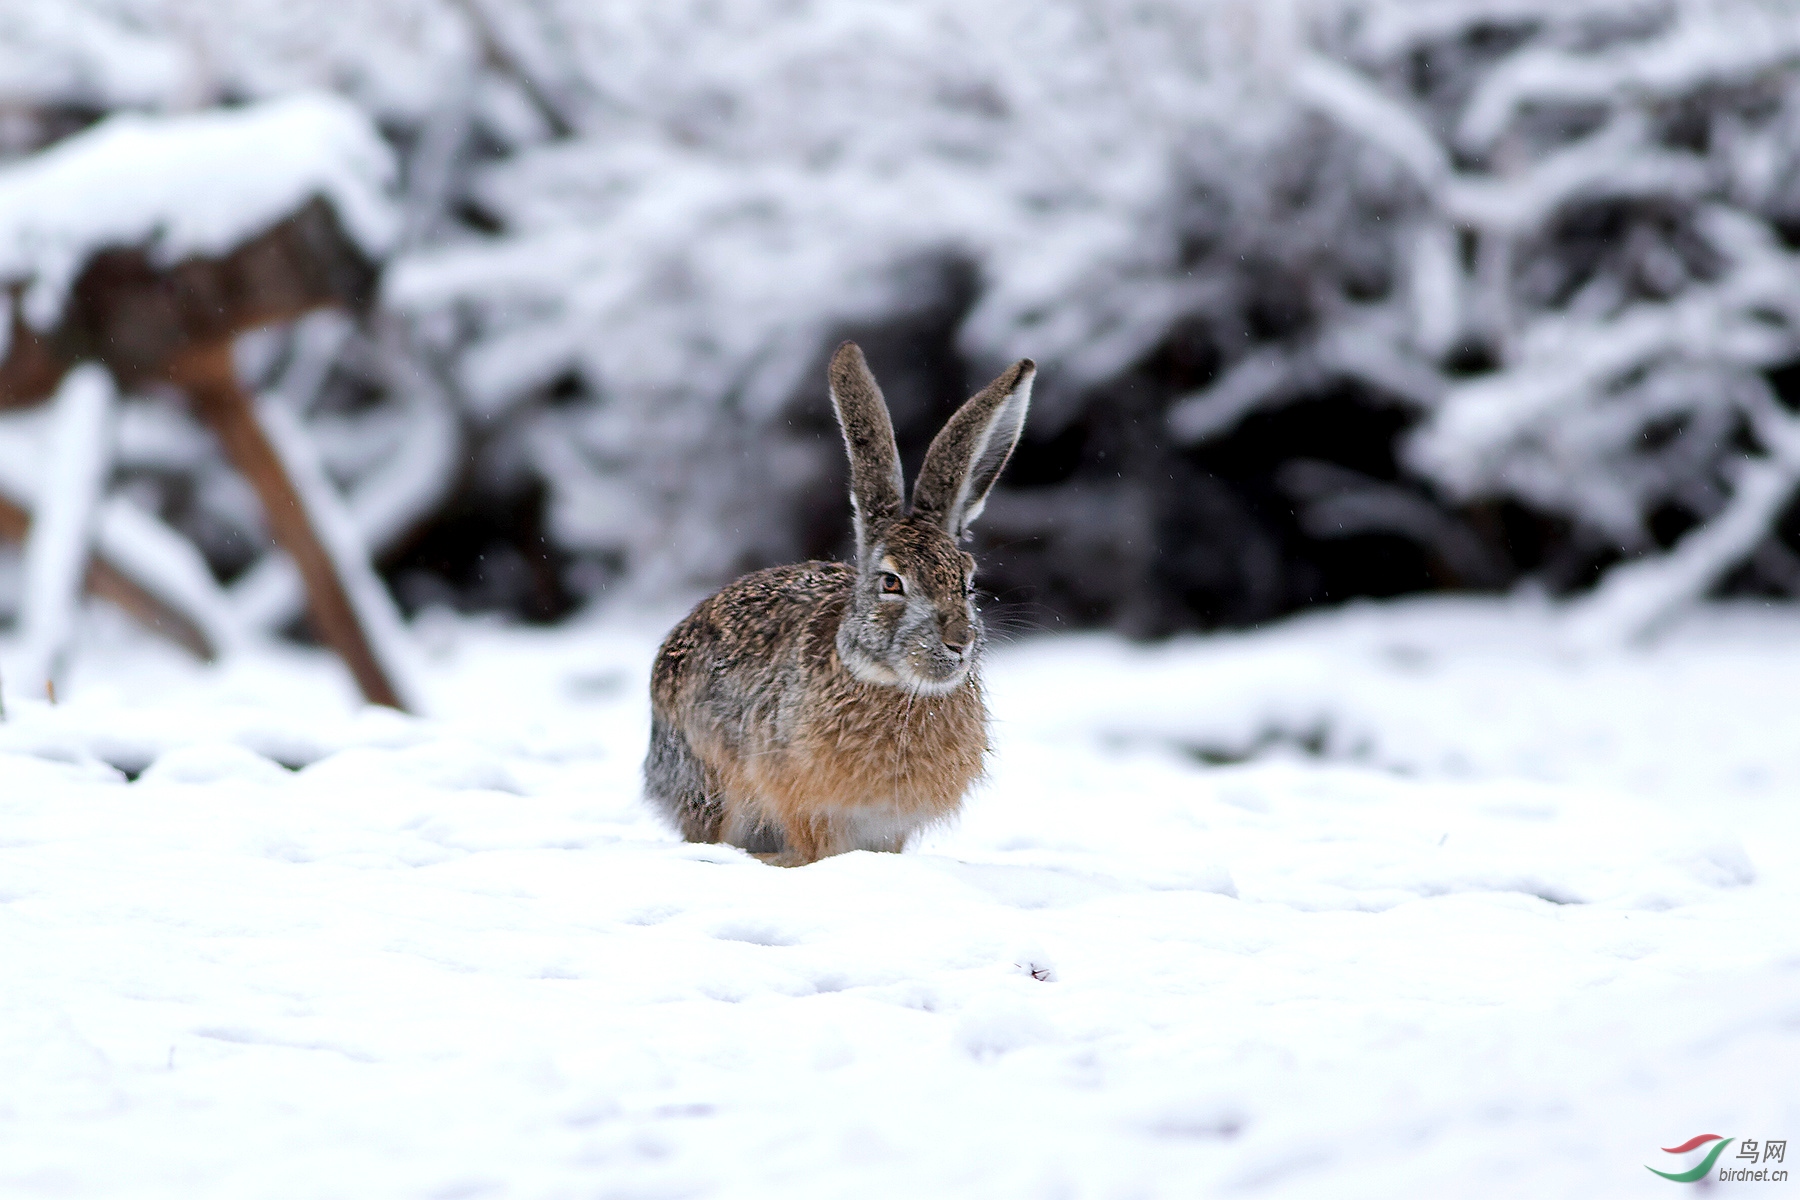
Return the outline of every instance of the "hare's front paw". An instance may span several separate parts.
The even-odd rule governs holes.
[[[817,856],[810,856],[794,850],[785,850],[777,852],[756,853],[751,856],[770,865],[781,867],[798,867],[817,861]]]

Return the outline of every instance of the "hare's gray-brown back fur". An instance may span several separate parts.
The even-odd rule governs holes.
[[[652,679],[652,732],[645,768],[646,794],[690,841],[727,841],[792,866],[851,849],[900,851],[912,832],[953,815],[970,785],[980,776],[987,747],[987,717],[977,673],[984,632],[969,593],[974,560],[955,544],[978,513],[1020,436],[1035,367],[1027,359],[1016,364],[960,408],[930,446],[906,513],[899,457],[885,403],[858,347],[845,342],[830,363],[831,392],[849,456],[857,553],[855,563],[813,562],[753,572],[705,600],[669,634],[657,658]]]

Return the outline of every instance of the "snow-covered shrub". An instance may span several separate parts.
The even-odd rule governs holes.
[[[457,488],[463,510],[543,487],[549,540],[587,565],[569,583],[619,581],[654,595],[714,582],[746,566],[829,550],[841,530],[841,462],[824,403],[821,362],[839,336],[863,338],[889,385],[904,452],[987,370],[1023,354],[1043,364],[1038,402],[1020,457],[985,521],[1003,586],[1035,591],[1062,611],[1150,628],[1197,615],[1251,619],[1330,592],[1300,561],[1341,540],[1353,558],[1401,543],[1421,546],[1438,581],[1500,583],[1520,566],[1476,507],[1501,500],[1553,519],[1566,583],[1581,563],[1644,556],[1612,571],[1592,610],[1604,628],[1634,629],[1748,561],[1764,585],[1791,590],[1799,571],[1777,533],[1796,475],[1789,409],[1768,383],[1770,368],[1799,358],[1790,239],[1800,227],[1800,14],[1776,0],[1242,0],[1055,3],[498,0],[199,0],[6,0],[0,7],[0,101],[19,149],[85,111],[203,104],[326,85],[366,107],[402,153],[407,228],[385,299],[451,384],[478,457]],[[324,409],[377,421],[407,389],[342,384]],[[217,484],[188,494],[194,523],[233,504]]]
[[[1639,630],[1753,556],[1764,583],[1792,591],[1800,566],[1775,533],[1800,478],[1800,426],[1767,374],[1800,356],[1800,168],[1800,11],[1788,3],[1743,2],[1392,6],[1343,43],[1361,74],[1318,68],[1309,92],[1338,110],[1343,121],[1405,161],[1431,199],[1412,255],[1415,348],[1438,367],[1458,366],[1407,447],[1410,465],[1458,499],[1504,495],[1571,520],[1579,543],[1646,559],[1611,571],[1582,619],[1596,635]],[[1457,8],[1485,12],[1486,24],[1442,21]],[[1476,72],[1455,70],[1484,44],[1490,63]]]

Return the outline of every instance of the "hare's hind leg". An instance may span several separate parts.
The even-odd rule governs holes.
[[[720,841],[725,809],[716,790],[710,786],[706,767],[694,754],[685,737],[659,715],[653,714],[649,748],[644,765],[645,794],[655,807],[691,842],[711,843]]]
[[[752,807],[739,804],[728,810],[723,821],[719,840],[738,847],[766,861],[785,852],[785,843],[782,828],[759,815]]]

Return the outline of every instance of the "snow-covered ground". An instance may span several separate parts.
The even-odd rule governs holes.
[[[431,720],[358,709],[336,665],[307,651],[265,649],[208,670],[93,614],[61,706],[10,694],[0,737],[0,1193],[9,1197],[962,1196],[1598,1197],[1677,1194],[1653,1174],[1698,1160],[1661,1151],[1703,1132],[1764,1141],[1800,1133],[1800,612],[1744,609],[1703,613],[1647,651],[1562,651],[1549,613],[1525,603],[1428,601],[1319,614],[1266,631],[1137,648],[1103,636],[1027,640],[995,652],[988,672],[997,727],[991,778],[960,821],[902,857],[853,854],[789,872],[664,833],[636,800],[652,628],[605,621],[531,632],[436,616],[421,623]]]

